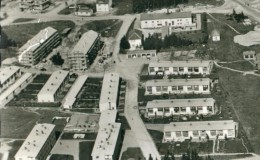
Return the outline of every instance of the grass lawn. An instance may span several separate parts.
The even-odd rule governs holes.
[[[2,61],[7,58],[16,57],[17,56],[16,52],[17,54],[17,49],[15,48],[10,47],[6,49],[0,49],[0,53],[1,59]]]
[[[28,22],[35,20],[34,18],[19,18],[17,19],[16,19],[12,22],[15,23]]]
[[[199,3],[205,5],[212,5],[219,6],[223,4],[224,4],[224,0],[189,0],[188,4],[186,5],[194,5]]]
[[[49,26],[53,27],[55,29],[59,32],[61,33],[65,28],[72,28],[72,30],[75,26],[75,23],[71,21],[52,21],[48,22],[45,22],[30,24],[12,25],[10,26],[3,26],[2,29],[7,35],[9,39],[13,39],[17,43],[18,47],[20,47],[24,44],[30,39],[36,35],[39,31]]]
[[[130,14],[133,13],[133,4],[132,0],[115,0],[113,1],[114,7],[115,8],[117,9],[115,14],[118,15]]]
[[[59,12],[58,13],[58,14],[63,15],[68,15],[72,13],[73,13],[74,9],[70,9],[69,6]]]
[[[223,91],[227,97],[227,98],[233,106],[238,119],[240,123],[240,128],[243,127],[250,142],[253,149],[256,153],[260,153],[260,141],[259,137],[260,133],[259,123],[260,117],[259,118],[260,112],[259,106],[260,102],[260,77],[249,75],[243,76],[243,74],[230,71],[221,69],[218,69],[219,79],[220,84],[222,87]]]
[[[256,45],[248,47],[242,46],[238,44],[233,41],[234,36],[238,35],[237,33],[232,30],[226,25],[218,22],[214,20],[209,16],[206,17],[212,21],[208,23],[208,32],[210,35],[213,29],[217,29],[220,33],[221,39],[219,42],[214,42],[210,39],[207,46],[207,52],[215,59],[217,59],[221,61],[231,61],[242,60],[243,56],[242,55],[243,51],[254,50],[258,50],[260,49],[260,45]],[[235,23],[230,25],[235,28],[241,32],[246,33],[252,30],[252,26],[246,26],[239,24]],[[222,21],[228,23],[228,20],[226,20],[226,16],[222,14],[211,14],[215,17],[216,17]],[[240,29],[237,27],[240,26]]]
[[[94,146],[94,142],[80,142],[79,145],[79,150],[80,148],[79,153],[79,160],[92,160],[91,154],[92,152],[92,150]]]
[[[226,67],[242,71],[251,71],[255,69],[255,68],[250,62],[246,61],[239,61],[241,62],[226,63],[220,63],[220,65]]]
[[[128,149],[124,152],[122,154],[121,160],[130,160],[128,159],[132,158],[136,160],[143,160],[145,159],[140,148],[126,148]]]
[[[89,30],[93,30],[99,33],[104,37],[115,37],[117,34],[123,22],[120,20],[112,19],[114,20],[104,20],[92,21],[88,22],[81,26],[81,28],[79,32],[84,33],[88,31]]]
[[[57,154],[53,154],[52,156],[51,154],[50,160],[74,160],[73,156],[71,155],[65,155]]]
[[[243,145],[241,140],[238,139],[236,140],[220,141],[219,144],[219,152],[230,153],[245,153],[247,152],[244,146]]]
[[[17,140],[8,144],[13,148],[10,150],[9,151],[9,156],[8,160],[15,160],[14,157],[17,152],[23,143],[25,141],[19,140]]]
[[[153,139],[155,143],[161,143],[163,138],[163,132],[158,131],[156,130],[152,130],[148,129],[149,134],[150,134]]]
[[[52,123],[52,118],[55,116],[62,116],[66,117],[71,115],[68,113],[62,113],[57,110],[53,109],[36,109],[32,110],[20,108],[8,108],[4,109],[0,109],[2,130],[1,136],[4,138],[26,138],[36,123],[36,122],[41,123]],[[65,125],[63,124],[56,124],[56,131],[62,131]]]

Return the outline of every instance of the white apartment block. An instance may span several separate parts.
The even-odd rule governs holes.
[[[19,63],[26,65],[32,66],[35,65],[42,60],[56,47],[60,44],[61,40],[60,36],[56,29],[55,29],[51,27],[48,27],[42,30],[20,48],[18,52],[19,52],[19,56],[18,57]]]
[[[175,12],[171,13],[156,13],[152,14],[148,13],[142,13],[140,18],[141,26],[142,29],[157,28],[161,28],[162,26],[177,27],[185,27],[194,26],[194,24],[192,22],[192,17],[191,12]]]
[[[163,116],[182,115],[190,115],[203,114],[201,115],[215,114],[216,109],[215,108],[215,100],[212,98],[198,98],[196,99],[177,99],[161,100],[157,100],[149,101],[146,106],[146,116],[149,117],[159,116]]]
[[[238,128],[238,123],[233,121],[234,120],[222,120],[218,121],[203,121],[183,122],[173,122],[164,126],[164,133],[163,142],[170,142],[174,141],[174,142],[178,141],[182,142],[183,141],[192,139],[194,141],[198,141],[205,140],[208,138],[210,140],[220,139],[222,140],[228,138],[234,138],[237,136]]]
[[[210,94],[210,86],[211,82],[209,78],[202,78],[200,79],[180,79],[154,80],[150,80],[145,83],[145,94],[148,95],[152,95],[171,94]]]
[[[119,150],[121,135],[121,123],[108,123],[105,125],[100,126],[96,140],[91,155],[93,160],[116,160],[118,155],[119,155]]]
[[[50,152],[56,141],[55,132],[55,125],[51,124],[44,123],[42,124],[38,124],[34,126],[34,127],[22,145],[18,151],[15,156],[15,160],[46,160],[46,159]]]
[[[119,89],[120,81],[120,77],[118,73],[107,73],[104,75],[102,87],[99,104],[99,108],[100,112],[107,110],[117,110],[118,100]]]
[[[7,88],[16,81],[17,78],[21,76],[22,73],[19,67],[14,66],[10,66],[10,67],[1,68],[0,71],[0,94]]]
[[[205,61],[197,60],[194,60],[190,61],[167,61],[151,62],[149,63],[148,70],[149,75],[180,75],[189,74],[187,75],[194,74],[208,75],[211,73],[213,66],[213,61]]]
[[[99,126],[103,126],[109,124],[107,123],[112,123],[116,122],[118,115],[117,117],[118,113],[117,110],[104,110],[106,111],[102,111],[100,117],[99,122]]]
[[[96,32],[92,30],[90,30],[82,35],[82,36],[71,52],[68,57],[70,62],[71,68],[74,70],[86,70],[90,66],[92,62],[89,61],[89,58],[88,58],[90,54],[95,52],[97,55],[98,46],[97,46],[100,39],[100,35]]]
[[[77,98],[76,98],[83,87],[88,77],[87,75],[82,75],[78,77],[72,86],[67,94],[63,100],[63,103],[62,104],[64,109],[72,109],[73,106]]]
[[[61,70],[53,72],[51,76],[45,84],[37,95],[38,101],[39,102],[55,102],[58,94],[60,93],[67,83],[69,79],[69,73],[68,71]]]
[[[33,79],[33,77],[32,73],[26,73],[24,74],[20,77],[20,78],[15,81],[15,83],[14,83],[2,93],[1,92],[0,99],[0,108],[3,107],[14,98],[14,96],[19,94]]]
[[[96,5],[96,11],[99,12],[109,12],[110,10],[111,5],[112,7],[112,0],[97,0]]]

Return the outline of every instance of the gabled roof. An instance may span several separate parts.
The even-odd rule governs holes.
[[[220,32],[218,30],[214,29],[212,32],[212,36],[220,36]]]
[[[109,4],[109,0],[97,0],[97,4]]]
[[[130,40],[135,40],[143,38],[142,37],[142,31],[135,29],[134,30],[130,32],[128,40],[129,39]]]
[[[146,20],[154,20],[167,19],[171,19],[186,18],[191,18],[191,12],[174,12],[172,13],[159,13],[151,14],[145,13],[141,14],[141,19],[140,19],[141,21]]]

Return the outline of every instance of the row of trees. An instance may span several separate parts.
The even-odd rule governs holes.
[[[133,11],[136,13],[145,12],[143,11],[154,9],[158,9],[166,7],[171,7],[169,6],[175,7],[179,4],[184,4],[188,2],[190,0],[133,0]]]

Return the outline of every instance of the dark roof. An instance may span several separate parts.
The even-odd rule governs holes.
[[[109,0],[97,0],[97,4],[109,4]]]
[[[142,31],[136,29],[132,30],[129,34],[129,38],[127,39],[132,40],[141,39],[142,37]]]
[[[191,18],[191,12],[174,12],[172,13],[157,13],[153,14],[143,13],[141,15],[141,21],[144,20],[153,20],[166,19],[170,19],[185,18]]]
[[[214,29],[212,32],[212,36],[220,36],[220,34],[218,30]]]

